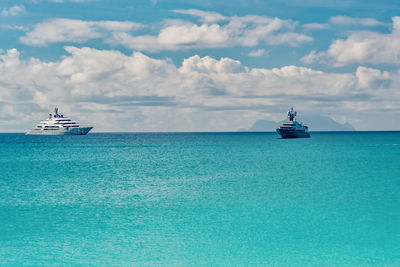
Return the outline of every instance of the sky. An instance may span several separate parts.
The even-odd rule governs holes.
[[[258,119],[282,121],[290,107],[294,106],[300,116],[327,116],[341,123],[349,123],[359,130],[400,130],[400,48],[400,3],[396,0],[309,0],[272,0],[188,1],[153,0],[149,1],[104,0],[1,0],[0,5],[0,132],[24,132],[46,117],[57,105],[61,112],[83,124],[94,126],[96,132],[217,131],[235,131],[240,128],[248,128]]]

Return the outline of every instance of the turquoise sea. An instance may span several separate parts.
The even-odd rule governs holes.
[[[322,132],[313,134],[311,139],[283,140],[273,133],[93,133],[86,136],[26,136],[22,134],[0,134],[0,264],[14,266],[82,265],[89,266],[400,266],[400,132]]]

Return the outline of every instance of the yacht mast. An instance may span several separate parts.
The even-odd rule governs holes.
[[[289,121],[293,122],[294,120],[295,122],[295,118],[297,114],[297,113],[293,111],[293,107],[291,107],[290,111],[288,113]]]

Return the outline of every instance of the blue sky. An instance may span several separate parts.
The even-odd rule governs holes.
[[[400,114],[399,102],[400,26],[400,4],[393,0],[379,1],[240,1],[190,1],[32,0],[20,1],[2,0],[0,7],[0,131],[23,131],[47,114],[54,105],[84,123],[93,124],[98,131],[230,131],[248,127],[257,119],[282,120],[287,108],[294,105],[300,114],[328,116],[341,123],[349,122],[359,130],[400,130],[393,122]]]

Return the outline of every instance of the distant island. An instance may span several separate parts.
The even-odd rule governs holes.
[[[329,117],[323,116],[304,116],[301,120],[309,127],[310,131],[355,131],[355,128],[349,123],[341,124]],[[279,122],[268,120],[258,120],[249,128],[242,128],[237,130],[240,132],[245,132],[274,131],[281,125],[283,121]]]

